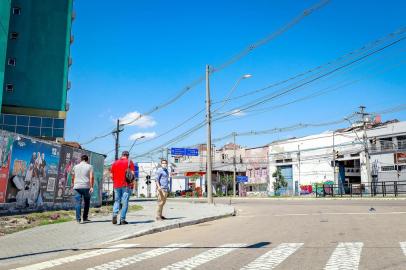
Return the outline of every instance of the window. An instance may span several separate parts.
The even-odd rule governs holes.
[[[53,129],[53,137],[54,137],[58,138],[57,137],[61,138],[64,137],[64,129]]]
[[[10,35],[10,39],[15,40],[18,38],[18,33],[16,32],[11,32]]]
[[[44,127],[48,127],[47,128],[53,127],[53,119],[51,118],[42,118],[42,125],[40,126]]]
[[[36,137],[40,136],[40,128],[32,127],[30,127],[29,130],[29,135],[32,136]]]
[[[9,93],[13,92],[14,88],[13,84],[6,84],[6,92],[10,92]]]
[[[17,7],[13,7],[12,12],[13,10],[13,15],[21,15],[21,8]]]
[[[16,59],[14,58],[8,58],[8,65],[12,66],[16,66]]]
[[[4,115],[4,124],[9,125],[16,125],[16,116],[14,115]]]
[[[29,124],[29,117],[27,116],[17,116],[17,125],[24,126],[28,126]]]
[[[56,128],[62,128],[63,130],[64,126],[64,120],[62,119],[54,119],[54,123],[53,127]]]
[[[41,125],[41,118],[37,117],[30,117],[30,126],[35,127],[40,127]]]
[[[28,135],[28,127],[21,126],[17,126],[16,128],[16,132],[20,134],[27,135]]]
[[[41,136],[44,137],[52,137],[52,129],[50,128],[41,128]]]

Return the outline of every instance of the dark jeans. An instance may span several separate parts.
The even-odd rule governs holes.
[[[91,198],[89,190],[91,189],[75,189],[75,194],[74,196],[76,204],[75,206],[76,210],[76,220],[79,221],[81,220],[81,214],[82,198],[83,196],[84,202],[84,207],[83,216],[83,220],[87,220],[88,218],[89,209],[90,205],[90,198]]]

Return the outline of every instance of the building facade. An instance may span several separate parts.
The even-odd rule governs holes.
[[[69,108],[67,101],[67,92],[70,87],[68,79],[69,68],[73,62],[70,56],[70,46],[73,41],[71,31],[74,14],[72,10],[74,0],[45,0],[37,1],[15,0],[2,0],[0,4],[0,19],[4,28],[0,35],[0,79],[2,103],[0,122],[0,128],[21,134],[51,139],[64,137],[66,114]]]
[[[296,138],[274,142],[269,145],[269,174],[272,175],[278,168],[288,183],[287,189],[282,192],[288,195],[296,195],[305,193],[311,185],[318,183],[335,183],[344,187],[354,184],[365,184],[373,182],[392,181],[399,181],[406,180],[406,122],[391,121],[384,123],[371,123],[367,125],[366,134],[366,140],[364,140],[364,132],[362,126],[357,126],[300,138]],[[270,189],[274,191],[272,187],[275,177],[270,178]]]
[[[246,166],[246,176],[248,176],[248,183],[244,184],[245,190],[248,196],[263,196],[268,194],[269,188],[269,164],[268,160],[269,152],[269,146],[262,146],[260,147],[250,148],[246,148],[244,156],[244,162]]]

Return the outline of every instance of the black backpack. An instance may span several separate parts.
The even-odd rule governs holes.
[[[135,175],[134,174],[131,170],[130,167],[131,161],[132,160],[128,159],[128,164],[125,174],[125,179],[128,184],[129,184],[133,183],[135,179]]]

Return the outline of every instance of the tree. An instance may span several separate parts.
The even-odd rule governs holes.
[[[286,188],[288,185],[287,181],[286,181],[284,176],[283,176],[281,171],[280,168],[277,168],[277,169],[272,175],[273,178],[275,178],[275,181],[273,183],[274,190],[275,192],[279,190],[281,188]]]
[[[229,175],[221,175],[220,178],[220,182],[221,186],[225,186],[226,188],[226,196],[228,196],[228,188],[230,183],[232,179],[233,178]]]

